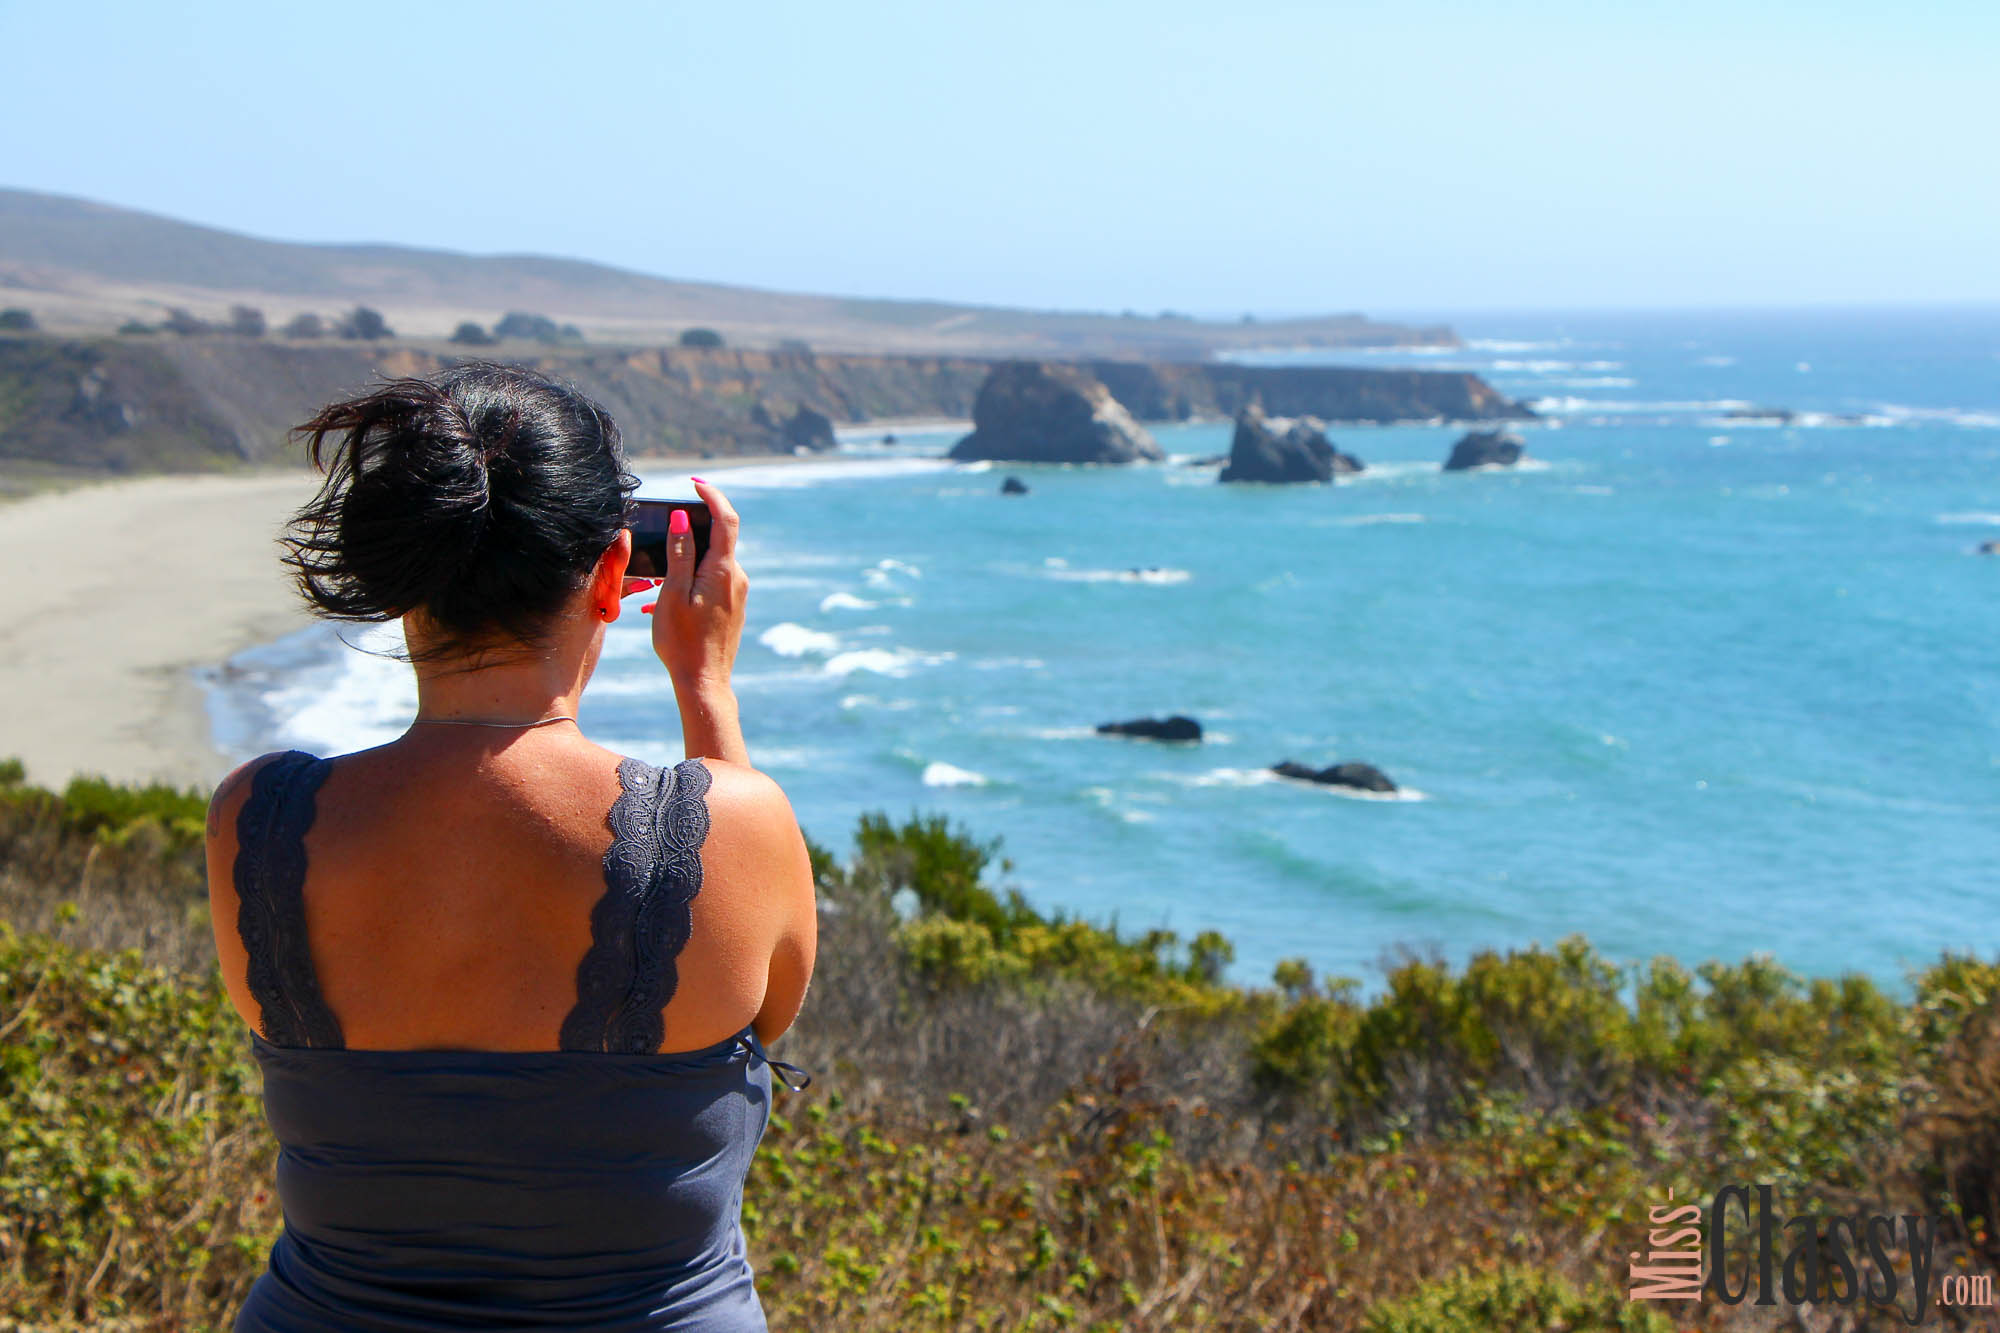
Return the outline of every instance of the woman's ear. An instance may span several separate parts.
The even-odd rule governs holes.
[[[630,529],[622,529],[606,548],[594,569],[588,592],[588,613],[607,622],[618,619],[624,589],[624,575],[631,558],[632,542]]]

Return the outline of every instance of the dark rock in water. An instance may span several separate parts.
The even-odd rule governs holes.
[[[893,431],[885,432],[881,438],[881,444],[886,446],[898,443],[898,437]]]
[[[1322,422],[1307,416],[1292,420],[1267,417],[1253,404],[1238,412],[1229,460],[1217,479],[1222,482],[1302,483],[1331,481],[1335,475],[1356,473],[1364,469],[1360,461],[1335,449],[1325,435]]]
[[[1095,377],[1075,366],[1056,363],[1013,361],[995,366],[981,386],[974,407],[974,431],[955,445],[947,457],[960,461],[986,460],[1070,463],[1127,463],[1141,460],[1160,461],[1165,456],[1157,443]]]
[[[1128,721],[1099,724],[1095,730],[1101,734],[1112,734],[1167,741],[1201,741],[1203,734],[1200,724],[1194,719],[1183,715],[1172,715],[1164,719],[1145,718]]]
[[[1754,421],[1769,421],[1786,425],[1793,423],[1797,416],[1792,410],[1757,406],[1732,408],[1724,413],[1724,417],[1731,420]]]
[[[1400,789],[1379,769],[1366,763],[1350,762],[1336,764],[1317,770],[1289,759],[1272,766],[1272,770],[1282,776],[1327,785],[1334,785],[1381,793],[1394,793]]]
[[[836,438],[831,420],[825,414],[801,405],[791,418],[784,423],[782,434],[785,444],[794,450],[805,449],[816,452],[834,449]]]
[[[2000,539],[1983,541],[1977,549],[1980,554],[1987,555],[2000,556]]]
[[[1000,493],[1004,495],[1024,495],[1029,493],[1029,487],[1018,478],[1013,476],[1007,476],[1000,487]]]
[[[753,405],[750,415],[752,425],[776,434],[779,444],[793,452],[819,452],[835,448],[836,440],[831,419],[824,414],[799,404],[789,416],[782,416],[767,402],[761,400]]]
[[[1219,454],[1209,456],[1190,458],[1182,460],[1182,465],[1191,467],[1223,465],[1227,463],[1229,458],[1228,454]]]
[[[1457,441],[1444,467],[1445,471],[1469,470],[1484,467],[1511,466],[1518,464],[1525,455],[1525,442],[1518,436],[1508,432],[1494,431],[1470,432]]]

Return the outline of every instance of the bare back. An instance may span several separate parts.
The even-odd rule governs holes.
[[[314,798],[302,892],[312,968],[346,1045],[352,1049],[547,1051],[561,1048],[562,1026],[578,999],[579,967],[593,946],[593,913],[606,895],[611,811],[622,795],[618,756],[570,732],[414,737],[331,761]],[[687,940],[676,956],[677,982],[663,1010],[663,1052],[701,1050],[751,1026],[768,1042],[795,1018],[813,962],[814,924],[809,860],[789,806],[774,783],[750,768],[704,760],[706,827],[699,838],[699,890],[688,904]],[[237,924],[237,822],[261,759],[239,769],[217,792],[209,823],[209,881],[222,972],[239,1014],[262,1031]]]

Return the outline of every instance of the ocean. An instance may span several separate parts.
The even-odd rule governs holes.
[[[752,608],[736,678],[752,760],[782,783],[810,836],[844,854],[861,813],[943,813],[976,837],[1002,839],[1003,873],[1035,906],[1136,930],[1221,931],[1235,943],[1234,980],[1259,984],[1288,956],[1376,988],[1386,963],[1412,952],[1451,960],[1581,933],[1614,961],[1738,959],[1759,951],[1808,976],[1860,971],[1894,987],[1947,949],[1993,954],[2000,944],[1994,853],[2000,828],[2000,558],[1976,552],[2000,533],[2000,310],[1461,316],[1459,349],[1271,350],[1258,361],[1470,369],[1545,414],[1520,428],[1533,463],[1516,470],[1444,475],[1439,466],[1462,428],[1420,425],[1329,430],[1368,470],[1331,487],[1225,487],[1188,460],[1227,451],[1228,422],[1154,427],[1173,462],[1119,469],[947,464],[956,430],[845,430],[840,460],[718,472],[743,516]],[[397,736],[415,707],[407,669],[317,628],[232,659],[210,696],[218,743],[240,756],[288,746],[339,754]],[[677,718],[635,601],[615,626],[580,719],[602,744],[659,763],[680,757]],[[1278,779],[1270,764],[1375,763],[1405,790],[1379,799]],[[1192,714],[1209,733],[1199,746],[1097,736],[1098,722]],[[362,648],[394,645],[390,631],[339,631]],[[648,494],[687,493],[677,477],[649,477]],[[1025,498],[997,494],[1007,474],[1029,484]]]

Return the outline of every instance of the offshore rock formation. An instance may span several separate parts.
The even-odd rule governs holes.
[[[1448,472],[1490,467],[1515,466],[1525,455],[1525,443],[1519,436],[1509,432],[1483,431],[1468,433],[1456,442],[1443,469]]]
[[[1337,475],[1357,473],[1365,469],[1361,461],[1334,448],[1324,433],[1322,423],[1311,416],[1294,420],[1268,418],[1253,404],[1238,412],[1229,460],[1217,478],[1220,482],[1303,483],[1328,483]]]
[[[1013,360],[996,366],[981,387],[974,406],[974,431],[956,444],[947,456],[958,461],[984,460],[1118,464],[1165,458],[1158,444],[1096,378],[1074,365]]]
[[[1164,719],[1146,718],[1100,724],[1095,728],[1098,734],[1111,734],[1165,741],[1200,741],[1203,736],[1202,728],[1194,718],[1183,715],[1172,715]]]
[[[1399,790],[1395,783],[1378,768],[1366,763],[1354,762],[1339,763],[1317,770],[1289,759],[1272,766],[1273,771],[1285,777],[1327,785],[1335,785],[1385,794],[1394,793]]]
[[[781,417],[762,401],[752,409],[751,420],[754,424],[774,432],[780,445],[789,452],[820,452],[833,449],[837,442],[832,421],[826,414],[800,404],[789,417]]]
[[[1029,493],[1029,487],[1017,477],[1009,475],[1004,480],[1000,488],[1001,495],[1025,495]]]

